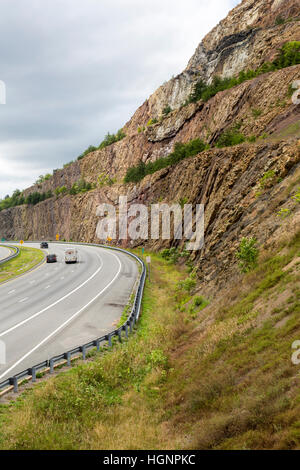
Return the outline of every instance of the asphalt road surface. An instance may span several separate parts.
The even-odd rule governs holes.
[[[12,250],[11,250],[8,248],[1,246],[0,247],[0,261],[6,258],[12,254]]]
[[[0,366],[0,382],[40,362],[79,346],[106,334],[114,329],[130,296],[139,273],[137,262],[128,255],[103,248],[78,245],[79,262],[75,264],[64,264],[64,251],[68,246],[50,243],[48,250],[42,250],[46,253],[56,253],[59,262],[51,264],[44,263],[32,271],[4,284],[0,284],[0,341],[4,342],[6,350],[6,363]],[[32,243],[25,246],[39,247],[39,245]]]

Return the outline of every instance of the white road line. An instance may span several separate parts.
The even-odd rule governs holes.
[[[119,275],[121,271],[122,265],[118,257],[113,253],[109,253],[116,258],[119,264],[119,268],[117,273],[112,280],[108,283],[106,287],[101,290],[98,294],[83,307],[74,314],[54,331],[49,335],[45,338],[37,345],[27,353],[8,369],[1,375],[0,374],[0,379],[6,375],[18,365],[35,351],[52,337],[62,329],[76,317],[90,305],[104,292],[112,285]]]
[[[101,257],[97,254],[97,255],[101,262],[101,265],[93,275],[76,288],[64,296],[53,303],[47,307],[36,313],[19,323],[8,329],[7,330],[0,333],[0,338],[13,331],[19,327],[24,325],[25,324],[43,313],[59,303],[64,300],[70,296],[78,290],[85,285],[99,273],[103,266],[103,262]]]
[[[8,291],[8,295],[9,295],[15,292],[16,290],[15,289],[9,292]]]
[[[28,297],[25,298],[21,300],[19,300],[19,303],[26,302],[24,301],[28,300]]]
[[[47,285],[49,286],[45,287],[45,289],[49,289],[51,286],[52,285]]]

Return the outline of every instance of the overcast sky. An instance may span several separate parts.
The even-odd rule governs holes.
[[[133,0],[0,0],[0,78],[6,85],[7,92],[6,105],[0,105],[0,199],[17,188],[23,189],[32,184],[40,174],[44,174],[74,159],[90,145],[99,145],[107,131],[114,132],[127,122],[134,112],[162,83],[183,70],[201,40],[240,0],[152,0],[148,2]]]

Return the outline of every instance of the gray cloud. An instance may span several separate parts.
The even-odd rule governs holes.
[[[16,187],[22,189],[33,183],[38,176],[52,170],[75,158],[88,146],[99,144],[107,131],[115,131],[128,121],[135,110],[161,83],[182,71],[203,36],[236,4],[239,0],[189,0],[185,2],[178,0],[153,0],[147,3],[136,0],[43,0],[0,0],[0,52],[1,62],[0,77],[7,85],[7,105],[0,105],[0,197],[12,192]]]

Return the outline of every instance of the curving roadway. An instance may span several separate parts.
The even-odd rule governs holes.
[[[4,284],[0,284],[0,341],[4,342],[6,349],[6,364],[0,366],[0,382],[38,363],[102,336],[114,329],[131,294],[138,275],[138,266],[134,259],[125,254],[102,248],[78,245],[79,262],[75,264],[64,264],[64,251],[68,246],[50,243],[48,250],[43,250],[45,254],[56,253],[59,262],[51,264],[44,263],[34,270]],[[39,247],[38,243],[32,243],[25,246]]]
[[[8,257],[12,254],[12,250],[6,247],[2,246],[0,246],[0,261]]]

